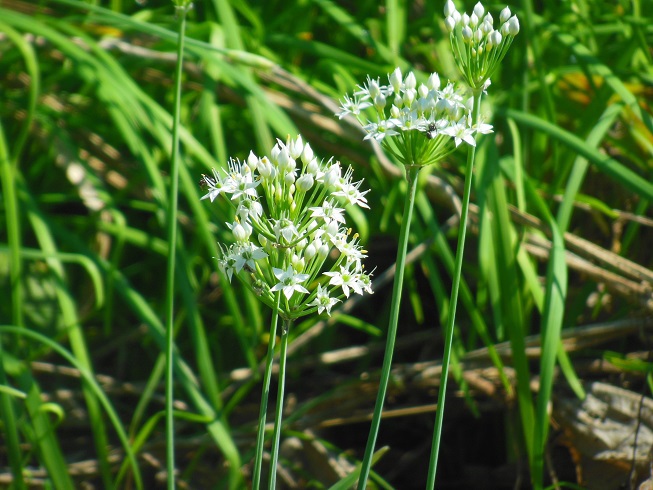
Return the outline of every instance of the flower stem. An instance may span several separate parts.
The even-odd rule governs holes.
[[[269,336],[268,348],[266,360],[266,367],[264,377],[260,407],[257,437],[257,442],[252,486],[252,490],[258,490],[260,486],[262,462],[264,449],[264,439],[268,401],[274,355],[274,351],[278,321],[278,314],[280,302],[281,290],[276,294],[276,305],[273,312]]]
[[[271,456],[268,489],[273,490],[276,488],[276,469],[278,457],[283,409],[283,403],[285,384],[285,376],[287,351],[289,331],[293,320],[284,320],[282,332],[280,355],[279,361],[278,384],[278,389],[276,405],[275,424],[274,429],[273,442],[271,450]]]
[[[370,473],[372,458],[379,429],[382,411],[390,375],[392,360],[396,338],[404,273],[410,226],[414,204],[417,185],[417,177],[421,166],[415,165],[406,165],[406,177],[408,185],[402,219],[396,263],[396,267],[391,304],[391,310],[385,352],[377,397],[359,480],[358,490],[365,490]]]
[[[470,198],[475,152],[475,146],[470,146],[468,150],[462,208],[457,246],[453,282],[445,335],[445,342],[442,363],[442,371],[436,412],[436,416],[426,489],[434,489],[441,436],[449,368],[451,356],[455,319],[462,268]],[[482,88],[474,90],[474,103],[472,113],[472,122],[473,126],[478,124],[479,119]]]
[[[175,70],[175,94],[172,135],[170,196],[168,202],[168,228],[167,241],[169,249],[167,257],[166,292],[166,444],[166,465],[168,474],[167,485],[168,490],[174,490],[175,486],[174,424],[173,407],[174,391],[173,387],[174,375],[174,293],[177,222],[179,167],[179,134],[180,114],[181,80],[183,64],[184,38],[187,8],[177,8],[177,13],[179,17],[179,29],[176,72]]]

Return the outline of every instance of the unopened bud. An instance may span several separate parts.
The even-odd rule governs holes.
[[[438,90],[440,86],[440,80],[439,75],[435,72],[429,76],[427,83],[427,86],[432,90]]]
[[[405,88],[408,90],[413,89],[415,89],[416,85],[416,80],[415,76],[413,72],[410,72],[406,77],[404,84],[405,84]]]
[[[289,147],[289,151],[290,155],[294,160],[300,157],[303,151],[303,142],[300,134],[294,141],[290,141]]]
[[[456,23],[453,17],[450,16],[445,18],[445,26],[446,30],[450,33],[455,29]]]
[[[517,17],[513,15],[509,20],[508,22],[510,35],[514,36],[518,34],[520,30],[520,27],[519,22]]]
[[[312,162],[314,155],[313,151],[309,144],[307,142],[306,145],[305,145],[301,156],[302,162],[306,165]]]
[[[300,191],[305,192],[312,188],[314,184],[314,179],[312,173],[306,173],[297,179],[296,186]]]
[[[247,159],[247,165],[250,169],[252,172],[256,170],[258,165],[259,159],[254,154],[251,150]]]
[[[397,67],[393,72],[393,73],[388,76],[390,85],[393,87],[395,93],[398,93],[400,91],[402,82],[402,74],[400,68]]]
[[[481,2],[479,1],[475,6],[473,10],[477,17],[480,19],[482,18],[485,12],[484,8]]]
[[[452,0],[447,0],[444,7],[444,13],[445,17],[449,17],[450,16],[455,12],[457,11],[455,5]]]
[[[317,252],[317,250],[314,244],[312,243],[307,245],[304,251],[304,256],[307,261],[309,261],[313,259]]]
[[[500,21],[502,24],[509,20],[509,19],[511,16],[511,12],[509,8],[509,7],[506,6],[501,12],[500,15]]]

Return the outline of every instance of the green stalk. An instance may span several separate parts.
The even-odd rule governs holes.
[[[268,401],[274,355],[274,351],[278,319],[278,314],[281,295],[281,291],[277,291],[276,305],[273,313],[269,336],[268,348],[266,360],[266,367],[264,377],[260,407],[255,460],[252,488],[254,490],[259,490],[260,486],[261,472],[264,447],[264,439]]]
[[[174,379],[174,299],[175,263],[177,236],[177,218],[179,178],[179,132],[181,85],[183,63],[184,41],[187,7],[179,7],[175,9],[179,17],[179,29],[177,59],[175,75],[175,96],[173,118],[171,161],[171,175],[170,194],[168,202],[168,228],[167,241],[169,249],[167,257],[166,290],[166,431],[166,465],[168,474],[167,485],[168,490],[175,490],[174,419],[173,405],[174,397],[173,383]]]
[[[408,184],[399,239],[399,245],[396,262],[396,267],[391,304],[390,320],[388,330],[384,357],[380,381],[370,431],[367,442],[358,485],[358,490],[364,490],[368,481],[376,441],[380,424],[382,411],[390,375],[391,365],[396,338],[404,273],[410,226],[414,204],[419,170],[421,169],[421,165],[406,165],[406,179]]]
[[[445,343],[442,364],[442,371],[436,413],[436,417],[426,489],[434,489],[441,436],[449,368],[452,350],[455,319],[461,276],[468,217],[468,213],[472,182],[475,151],[475,146],[471,146],[468,151],[461,217],[457,246],[454,274],[450,303],[450,309],[445,334]],[[475,89],[474,94],[474,104],[472,114],[473,125],[477,125],[479,118],[482,89]]]
[[[4,207],[6,211],[7,233],[10,251],[10,268],[9,272],[11,286],[12,322],[17,326],[23,327],[21,273],[22,262],[20,257],[21,247],[18,206],[15,189],[15,169],[10,160],[3,129],[0,124],[0,178],[4,199]],[[13,479],[14,488],[19,489],[25,488],[22,472],[23,468],[18,429],[18,422],[15,416],[15,410],[12,396],[4,392],[0,397],[0,415],[4,424],[4,430],[7,443],[7,451]],[[2,385],[8,386],[3,364],[2,347],[0,343],[0,381]]]
[[[278,383],[278,390],[276,403],[275,422],[269,474],[269,490],[274,490],[276,487],[276,469],[278,458],[283,410],[283,404],[285,384],[285,377],[287,354],[288,338],[290,329],[292,324],[292,320],[284,320],[281,342],[281,346],[279,362]]]

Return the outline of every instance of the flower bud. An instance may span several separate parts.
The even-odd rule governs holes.
[[[295,173],[293,172],[289,172],[285,174],[284,178],[284,182],[288,185],[292,185],[295,181],[296,180]]]
[[[395,105],[392,105],[391,109],[390,110],[390,116],[395,119],[400,117],[401,116],[401,112],[399,108]]]
[[[429,90],[427,86],[421,83],[418,89],[418,93],[421,98],[425,98],[428,96]]]
[[[380,88],[377,81],[372,79],[369,79],[368,86],[368,91],[372,99],[374,99],[380,92]]]
[[[269,179],[271,175],[273,168],[269,161],[267,157],[262,157],[257,167],[259,173],[263,179]]]
[[[296,185],[299,190],[303,192],[306,192],[311,189],[314,184],[314,179],[312,173],[305,173],[297,180]]]
[[[335,220],[328,223],[325,230],[326,234],[330,236],[330,237],[334,237],[338,232],[338,224]]]
[[[306,248],[307,244],[307,240],[306,238],[302,238],[295,246],[295,250],[298,254],[299,253],[304,249]]]
[[[406,77],[404,84],[405,84],[405,88],[408,90],[413,89],[415,89],[416,85],[416,80],[415,76],[413,72],[410,72]]]
[[[491,13],[488,12],[485,16],[483,22],[487,22],[491,27],[493,26],[493,22],[494,20],[491,14]]]
[[[319,170],[319,164],[316,158],[312,158],[310,162],[308,164],[306,170],[306,172],[311,174],[312,175],[316,176]]]
[[[302,256],[301,258],[295,254],[294,253],[291,259],[291,263],[295,272],[300,273],[304,270],[305,264],[304,258]]]
[[[417,92],[413,89],[409,89],[404,92],[403,101],[404,105],[409,108],[411,107],[412,103],[415,98]]]
[[[312,149],[308,143],[306,143],[302,152],[301,157],[302,163],[306,165],[308,164],[313,160],[314,154]]]
[[[476,15],[479,19],[482,18],[485,12],[484,8],[481,2],[479,1],[475,6],[473,10]]]
[[[504,22],[508,21],[511,16],[511,12],[509,8],[509,7],[506,6],[501,12],[500,15],[500,20],[501,24],[506,23]]]
[[[440,80],[439,75],[435,72],[429,76],[427,83],[427,86],[432,90],[438,90],[440,87]]]
[[[403,107],[403,100],[400,94],[398,93],[396,93],[394,98],[393,105],[399,108]]]
[[[402,75],[401,71],[399,67],[397,67],[393,72],[393,73],[389,75],[388,79],[390,84],[393,88],[395,93],[397,93],[400,91],[402,82]]]
[[[475,13],[474,14],[473,12],[471,16],[469,16],[465,13],[463,16],[463,23],[464,27],[469,25],[473,30],[478,24],[479,20]]]
[[[502,41],[502,36],[500,32],[496,30],[490,34],[488,41],[489,40],[492,44],[496,46],[500,45]]]
[[[251,150],[247,159],[247,165],[250,169],[252,172],[256,170],[258,165],[259,159],[254,154]]]
[[[444,16],[447,17],[451,16],[454,12],[457,12],[455,5],[452,0],[447,0],[444,7]]]
[[[313,258],[316,254],[317,253],[317,249],[313,243],[309,243],[306,247],[304,251],[304,258],[308,261],[312,260]]]
[[[451,16],[445,18],[445,27],[447,31],[447,32],[452,33],[455,28],[456,23],[452,16],[451,18]]]
[[[281,150],[278,144],[275,144],[270,153],[270,156],[273,162],[277,162],[278,156]]]
[[[324,179],[324,184],[329,187],[337,183],[340,178],[341,174],[341,170],[339,164],[334,164],[329,167],[326,173]]]
[[[386,98],[383,94],[379,92],[374,99],[374,104],[377,109],[382,111],[386,104]]]
[[[509,20],[508,22],[509,28],[509,34],[513,36],[517,35],[519,33],[520,27],[518,19],[514,14]]]
[[[239,223],[235,223],[232,227],[232,232],[237,242],[242,242],[247,241],[249,235],[246,230],[244,226]],[[251,235],[251,231],[250,229],[250,233]]]
[[[303,142],[300,134],[294,141],[290,141],[289,147],[289,151],[290,155],[294,160],[300,157],[303,151]]]
[[[263,234],[259,233],[258,236],[258,241],[261,247],[264,248],[268,245],[268,239]]]
[[[318,252],[318,259],[321,260],[325,260],[328,255],[330,251],[330,247],[325,243],[324,243],[319,247]]]
[[[276,162],[281,172],[287,172],[288,170],[287,166],[290,159],[291,159],[288,151],[286,147],[280,149],[276,156]]]
[[[469,26],[465,26],[462,30],[462,34],[463,40],[467,42],[471,41],[473,34],[473,33],[470,27]]]

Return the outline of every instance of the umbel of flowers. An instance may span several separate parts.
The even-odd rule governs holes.
[[[486,13],[483,5],[479,1],[475,6],[471,15],[465,13],[461,15],[456,9],[452,0],[447,0],[444,10],[445,20],[445,25],[450,34],[450,40],[455,61],[470,87],[474,90],[485,89],[490,79],[502,61],[520,28],[518,19],[507,6],[502,10],[499,17],[500,25],[496,31],[493,26],[494,20],[490,12]]]
[[[223,194],[234,210],[234,222],[227,223],[233,238],[233,243],[221,246],[220,266],[230,280],[235,275],[266,304],[275,310],[277,293],[281,294],[278,314],[287,321],[316,312],[330,314],[333,306],[352,293],[372,292],[370,275],[365,272],[362,261],[366,255],[359,242],[359,236],[346,226],[344,205],[368,207],[365,195],[368,191],[360,191],[361,181],[354,182],[352,169],[343,170],[339,162],[331,159],[326,162],[318,159],[309,145],[300,136],[285,143],[279,140],[267,156],[257,157],[252,151],[244,162],[233,158],[226,169],[214,170],[212,177],[203,177],[209,191],[202,199],[214,200]]]
[[[438,162],[464,142],[475,147],[475,133],[491,133],[492,127],[487,124],[472,125],[471,113],[473,102],[473,98],[464,94],[450,81],[443,86],[437,73],[433,73],[422,83],[418,84],[416,75],[411,71],[404,76],[398,67],[388,77],[388,84],[382,84],[379,78],[375,79],[368,77],[366,81],[351,97],[347,94],[341,103],[341,110],[336,115],[341,119],[350,114],[355,115],[367,133],[365,139],[372,138],[380,142],[385,149],[404,165],[421,167]]]

